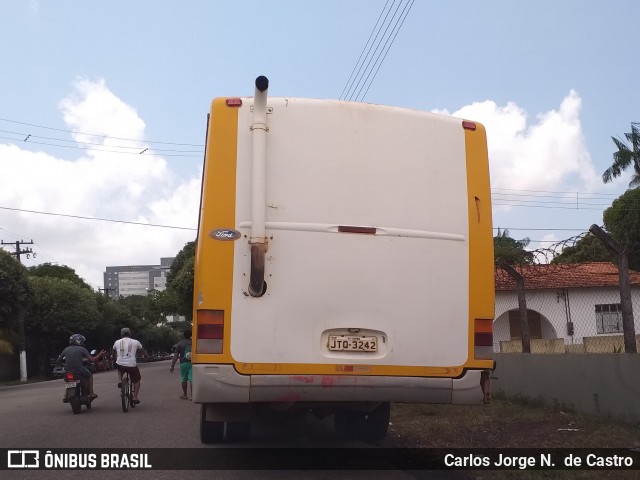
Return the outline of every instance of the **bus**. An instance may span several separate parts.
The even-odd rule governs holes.
[[[493,364],[494,269],[488,157],[485,128],[478,122],[422,111],[364,103],[319,99],[268,97],[268,78],[257,77],[254,97],[219,97],[212,101],[208,122],[194,269],[193,364],[193,401],[201,405],[200,436],[203,444],[248,439],[252,420],[268,411],[312,411],[320,417],[333,416],[337,435],[376,441],[387,435],[391,403],[483,404],[490,401],[490,374]]]

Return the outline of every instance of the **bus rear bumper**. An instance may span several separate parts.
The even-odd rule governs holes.
[[[487,399],[483,389],[483,370],[468,370],[459,378],[391,377],[352,375],[243,375],[236,372],[233,365],[202,365],[194,364],[193,369],[193,401],[199,403],[305,402],[383,402],[451,404],[483,404]]]

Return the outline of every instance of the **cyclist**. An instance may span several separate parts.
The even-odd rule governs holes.
[[[125,327],[121,329],[121,338],[114,343],[113,347],[114,355],[116,359],[115,367],[117,368],[119,381],[118,388],[122,387],[122,376],[124,372],[128,372],[133,385],[133,398],[132,403],[137,404],[141,403],[138,397],[140,388],[141,376],[136,360],[136,354],[139,349],[145,357],[146,353],[139,340],[131,338],[131,332],[129,328]]]
[[[91,371],[83,364],[84,358],[90,362],[94,363],[103,358],[106,352],[103,350],[97,355],[94,358],[85,347],[86,338],[82,335],[78,334],[73,334],[69,339],[69,346],[65,348],[56,360],[56,364],[61,364],[64,359],[65,371],[71,372],[78,375],[83,378],[86,383],[88,381],[89,395],[92,400],[98,397],[93,390],[93,377]],[[62,401],[67,401],[66,396]]]

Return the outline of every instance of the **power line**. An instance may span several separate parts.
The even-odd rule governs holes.
[[[504,206],[521,207],[538,208],[555,209],[578,210],[587,210],[602,211],[602,208],[590,208],[577,206],[565,206],[567,207],[559,206],[554,206],[534,205],[516,204],[504,203],[500,203],[492,202],[492,205],[497,206]]]
[[[47,212],[23,209],[0,206],[0,209],[5,210],[45,215],[79,219],[87,220],[102,221],[106,222],[128,224],[164,228],[195,231],[196,228],[185,227],[165,225],[148,223],[102,218],[85,216],[65,214],[51,212]]]
[[[344,88],[338,99],[342,99],[344,94],[352,79],[354,73],[361,60],[365,50],[370,41],[377,26],[390,0],[388,0],[385,4],[371,33],[367,42],[363,48],[358,59]]]
[[[600,194],[595,193],[591,194],[587,193],[574,192],[571,194],[564,194],[558,191],[559,195],[543,195],[520,193],[510,193],[492,192],[492,196],[498,196],[507,198],[514,197],[543,198],[554,198],[564,200],[576,200],[576,198],[580,200],[609,200],[610,198],[602,196],[595,196]]]
[[[24,139],[21,141],[33,143],[29,138],[38,138],[60,142],[73,143],[83,145],[91,145],[104,147],[105,145],[101,143],[87,142],[50,137],[34,135],[21,132],[14,132],[0,129],[0,132],[20,136],[17,140]],[[111,148],[116,148],[138,150],[134,153],[139,153],[140,150],[146,147],[146,142],[142,140],[138,140],[135,142],[142,144],[137,146],[115,145],[107,145]],[[204,150],[192,150],[170,149],[153,149],[154,152],[168,152],[191,153],[202,153]]]
[[[30,141],[26,143],[41,145],[44,145],[62,148],[81,149],[81,150],[98,152],[113,153],[127,155],[154,155],[153,151],[148,150],[139,152],[125,152],[114,150],[82,147],[69,145],[61,145],[48,143],[44,142]],[[173,157],[199,157],[199,155],[184,154],[169,154],[159,153],[158,156]],[[9,137],[0,136],[0,139],[3,139],[15,141],[20,139],[9,138]]]
[[[515,228],[509,227],[493,227],[493,230],[497,230],[520,231],[577,231],[582,232],[587,230],[584,228],[523,228],[519,227]]]
[[[598,193],[583,192],[569,191],[544,191],[538,190],[516,189],[504,188],[496,187],[491,188],[492,191],[501,190],[507,191],[524,192],[543,193],[562,194],[577,194],[575,193],[582,194],[594,194],[610,196],[619,196],[618,194]]]
[[[56,128],[18,121],[4,118],[0,118],[0,121],[28,126],[50,130],[82,135],[98,137],[107,139],[111,139],[137,142],[140,140],[121,137],[116,137],[99,134],[96,134]],[[145,140],[145,143],[154,144],[171,145],[182,146],[203,147],[205,146],[202,144],[181,143]]]
[[[365,74],[369,68],[371,62],[378,51],[379,48],[386,35],[390,25],[393,21],[399,9],[402,4],[402,1],[400,1],[393,14],[389,23],[386,27],[383,34],[382,38],[378,42],[372,56],[369,60],[360,80],[361,82]],[[360,88],[355,96],[355,101],[362,89],[362,87],[366,82],[366,78],[360,87]],[[395,0],[392,6],[395,5]],[[388,13],[386,18],[385,16],[385,22],[388,15]],[[388,10],[391,11],[391,8]],[[376,60],[377,62],[377,57]],[[370,76],[370,71],[369,74]],[[368,80],[368,75],[367,78]]]
[[[389,46],[386,50],[370,82],[360,100],[361,102],[365,98],[383,63],[389,51],[393,45],[397,36],[405,21],[412,7],[415,0],[411,0],[411,4],[406,4],[401,15],[405,14],[396,31],[394,25],[395,35],[392,30],[393,38]],[[378,60],[376,58],[376,62],[374,64],[374,69]],[[396,22],[397,26],[400,19]],[[385,43],[385,48],[387,43],[389,39]],[[369,77],[367,75],[367,80]],[[407,10],[407,6],[409,7]],[[384,46],[383,49],[384,52]]]
[[[345,96],[344,99],[352,99],[349,93],[355,84],[355,82],[358,77],[359,76],[365,61],[369,54],[373,45],[377,39],[379,35],[383,25],[386,21],[395,1],[393,0],[393,4],[389,8],[389,10],[386,14],[384,19],[377,32],[373,41],[372,41],[366,54],[360,65],[351,85],[347,90],[347,95],[350,97]],[[373,30],[369,38],[370,39],[374,32],[378,26],[380,17],[383,15],[389,2],[387,1]],[[369,42],[369,39],[363,50],[366,49]],[[360,57],[362,58],[362,52]]]
[[[45,250],[44,249],[41,244],[34,242],[34,247],[38,247],[39,251],[38,253],[42,256],[44,251],[44,257],[50,261],[52,263],[54,262],[53,257]],[[20,237],[24,238],[29,236],[28,235],[24,235],[5,229],[7,228],[0,227],[0,230],[7,232],[7,233],[16,237]]]
[[[363,100],[385,59],[415,0],[407,0],[403,7],[403,0],[400,0],[389,20],[389,16],[397,1],[395,0],[389,6],[389,0],[387,0],[378,19],[340,96],[341,99],[358,101],[358,98],[366,85],[366,90],[359,100]],[[384,15],[384,20],[380,21]]]

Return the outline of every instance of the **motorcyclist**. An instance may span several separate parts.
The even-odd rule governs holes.
[[[85,358],[90,362],[94,363],[100,360],[106,354],[104,349],[98,354],[94,358],[84,346],[86,339],[83,335],[77,334],[73,334],[69,339],[69,346],[65,348],[56,360],[56,364],[60,364],[64,359],[65,371],[74,373],[85,379],[88,384],[89,392],[89,398],[94,399],[98,397],[93,390],[93,377],[90,370],[82,364]],[[62,400],[67,401],[66,398]]]

